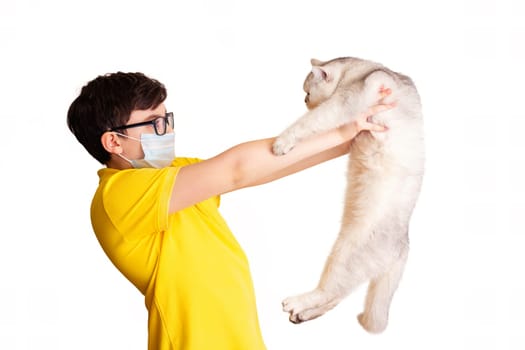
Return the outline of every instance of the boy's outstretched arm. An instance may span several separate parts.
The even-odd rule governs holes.
[[[222,194],[246,187],[254,186],[269,182],[342,155],[348,152],[349,143],[361,130],[385,131],[384,127],[367,122],[368,117],[392,108],[394,104],[382,104],[380,100],[388,94],[385,90],[380,92],[380,98],[378,103],[359,115],[355,121],[324,133],[315,135],[298,143],[291,151],[284,155],[277,156],[272,153],[272,146],[275,138],[270,138],[252,141],[237,145],[207,160],[181,168],[176,178],[172,191],[168,212],[172,213],[216,195]]]

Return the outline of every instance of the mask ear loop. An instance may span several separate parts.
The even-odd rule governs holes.
[[[117,154],[117,156],[118,156],[125,160],[131,164],[133,164],[130,159],[129,159],[121,154]]]
[[[141,140],[137,138],[126,135],[118,132],[113,132],[116,134],[120,136],[128,138],[136,141],[141,142]]]
[[[134,137],[129,136],[118,132],[113,132],[116,134],[120,136],[128,138],[136,141],[141,142],[141,140]],[[126,157],[122,155],[122,152],[121,154],[117,154],[117,156],[118,156],[130,163],[132,165],[133,165],[132,161]]]

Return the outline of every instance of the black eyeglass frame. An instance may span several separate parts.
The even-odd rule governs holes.
[[[149,121],[142,122],[126,125],[111,128],[109,131],[113,131],[122,130],[130,128],[145,126],[149,125],[153,125],[156,135],[161,136],[166,134],[168,124],[173,130],[174,124],[174,117],[173,112],[167,112],[164,116],[160,116],[156,118]],[[164,120],[164,133],[159,133],[157,129],[157,121],[160,119]]]

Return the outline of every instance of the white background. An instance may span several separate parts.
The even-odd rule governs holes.
[[[0,7],[1,194],[0,247],[0,349],[145,349],[147,315],[142,296],[109,262],[92,233],[89,217],[90,199],[97,185],[99,164],[84,151],[66,127],[66,110],[83,85],[100,74],[117,71],[141,71],[165,83],[169,92],[167,105],[176,115],[176,151],[179,156],[209,157],[243,141],[275,135],[304,112],[302,84],[312,57],[325,60],[341,56],[353,56],[375,60],[412,77],[420,91],[424,107],[427,154],[427,171],[421,196],[413,216],[411,228],[411,251],[405,275],[393,301],[389,328],[381,335],[369,335],[359,327],[355,317],[361,310],[365,289],[361,288],[325,316],[302,325],[292,325],[280,308],[282,298],[314,288],[340,225],[346,160],[342,158],[270,184],[222,196],[222,212],[250,259],[264,338],[269,349],[525,349],[525,228],[525,194],[523,85],[525,52],[525,14],[522,0],[444,1],[238,1],[37,1],[1,0]]]

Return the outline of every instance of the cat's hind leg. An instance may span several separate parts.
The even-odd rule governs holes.
[[[397,289],[404,270],[408,254],[408,246],[406,246],[401,253],[400,257],[395,261],[388,271],[380,275],[372,280],[369,285],[366,299],[364,312],[358,315],[358,320],[362,327],[369,332],[374,333],[379,333],[385,330],[388,323],[389,311],[392,299],[394,294]]]
[[[369,265],[363,262],[367,260],[363,252],[348,249],[352,235],[349,231],[354,229],[346,227],[342,231],[332,250],[332,251],[326,262],[324,270],[317,288],[312,291],[285,299],[282,304],[284,311],[290,313],[290,321],[294,323],[299,323],[313,319],[322,315],[333,308],[343,299],[356,287],[367,280],[370,276],[369,269],[361,267]]]
[[[306,321],[314,319],[322,315],[336,306],[343,298],[328,294],[318,289],[313,290],[313,291],[285,299],[282,303],[283,311],[290,313],[289,319],[291,322],[297,324]]]

